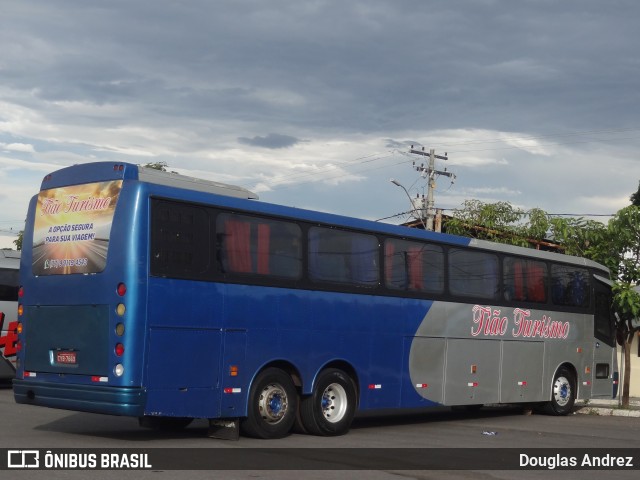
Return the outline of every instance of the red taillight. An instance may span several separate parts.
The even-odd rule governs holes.
[[[24,287],[20,286],[18,292],[18,297],[20,298],[24,297]]]
[[[121,357],[124,353],[124,345],[120,343],[117,343],[115,347],[115,354],[119,357]]]
[[[122,297],[126,294],[127,288],[125,284],[123,283],[119,283],[117,287],[117,294]]]

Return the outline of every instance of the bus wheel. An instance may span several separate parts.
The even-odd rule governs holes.
[[[551,400],[545,406],[545,413],[558,416],[568,414],[572,411],[576,398],[576,381],[572,372],[565,367],[560,367],[557,372],[553,382]]]
[[[301,422],[308,433],[316,435],[329,436],[343,435],[348,432],[355,413],[356,401],[356,391],[352,380],[341,370],[333,369],[328,369],[320,373],[313,392],[310,396],[301,399],[300,412]]]
[[[268,368],[261,372],[254,381],[249,392],[247,417],[241,421],[241,431],[248,436],[266,439],[281,438],[289,434],[295,420],[298,400],[296,389],[290,376],[282,370],[275,368]]]

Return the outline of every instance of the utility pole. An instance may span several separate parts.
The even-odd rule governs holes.
[[[420,173],[422,177],[427,179],[427,188],[426,207],[424,204],[424,196],[423,199],[423,211],[426,211],[422,218],[426,217],[425,228],[428,230],[434,230],[434,221],[436,213],[434,206],[434,193],[436,186],[436,178],[439,176],[445,176],[451,178],[451,183],[453,184],[457,176],[451,172],[448,172],[445,167],[444,171],[436,170],[435,165],[435,159],[448,160],[446,151],[444,156],[436,155],[434,149],[430,149],[429,153],[425,152],[424,146],[421,150],[414,149],[412,144],[409,153],[429,157],[428,166],[425,167],[424,163],[418,166],[414,160],[413,165],[414,169]]]

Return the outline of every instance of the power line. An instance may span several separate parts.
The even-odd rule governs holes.
[[[254,188],[260,184],[264,184],[270,187],[286,184],[294,180],[302,178],[316,175],[319,173],[335,170],[342,167],[347,168],[363,164],[370,163],[388,158],[394,156],[395,152],[392,152],[386,155],[380,156],[379,152],[359,157],[355,159],[341,162],[336,162],[316,169],[310,172],[304,172],[294,173],[286,175],[282,175],[273,179],[265,181],[259,181],[242,185],[244,187],[249,189]],[[331,177],[328,179],[338,178],[345,175],[342,173],[336,177]],[[327,180],[327,178],[322,178],[313,181],[322,181]],[[303,182],[307,184],[312,182]]]
[[[533,140],[551,138],[577,136],[610,133],[619,133],[640,130],[637,126],[633,128],[582,131],[560,134],[534,135],[522,135],[501,137],[499,138],[474,140],[461,142],[438,144],[438,147],[442,148],[452,146],[461,146],[501,142],[523,140]],[[636,137],[628,137],[631,138],[638,138]]]
[[[360,165],[393,158],[396,154],[409,155],[404,152],[395,150],[385,155],[378,152],[358,157],[354,159],[341,162],[335,162],[327,166],[318,168],[310,172],[293,173],[288,175],[282,175],[271,180],[256,181],[242,185],[248,189],[263,184],[269,187],[286,188],[297,185],[287,185],[293,181],[342,168],[346,169]],[[640,130],[640,128],[594,130],[559,134],[554,134],[534,136],[514,136],[490,139],[438,144],[438,147],[461,146],[470,146],[520,140],[524,141],[554,138],[562,138],[589,135],[619,133]],[[551,142],[538,144],[530,147],[539,147],[586,143],[637,139],[639,136],[619,138],[606,138]],[[507,146],[468,150],[455,150],[448,153],[458,153],[485,152],[508,150],[523,150],[527,146]],[[304,184],[320,182],[346,177],[348,173],[340,173],[334,176],[317,178],[299,183]],[[409,162],[411,160],[362,170],[356,173],[364,173],[382,168],[385,168]]]
[[[615,213],[607,214],[580,213],[551,213],[545,212],[546,216],[553,217],[572,217],[576,218],[585,217],[612,217],[616,215]],[[379,221],[414,213],[415,211],[413,210],[411,211],[399,213],[378,219],[375,221]],[[441,208],[438,210],[447,211],[452,211],[459,210],[456,208]],[[525,216],[529,214],[528,212],[522,212],[518,214],[521,216]]]

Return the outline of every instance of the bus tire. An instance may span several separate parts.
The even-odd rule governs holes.
[[[271,439],[286,437],[290,432],[295,420],[298,401],[297,393],[291,377],[285,372],[276,368],[267,368],[258,374],[251,386],[248,399],[247,417],[241,420],[240,427],[243,434],[254,438]]]
[[[544,405],[544,412],[550,415],[559,416],[570,414],[573,408],[576,398],[576,382],[575,375],[567,367],[560,367],[555,375],[552,387],[551,396],[551,400]]]
[[[356,403],[356,390],[352,379],[342,371],[337,369],[327,369],[319,374],[312,395],[302,398],[300,408],[300,419],[305,431],[313,435],[328,436],[336,436],[346,434],[350,427],[355,413]]]

